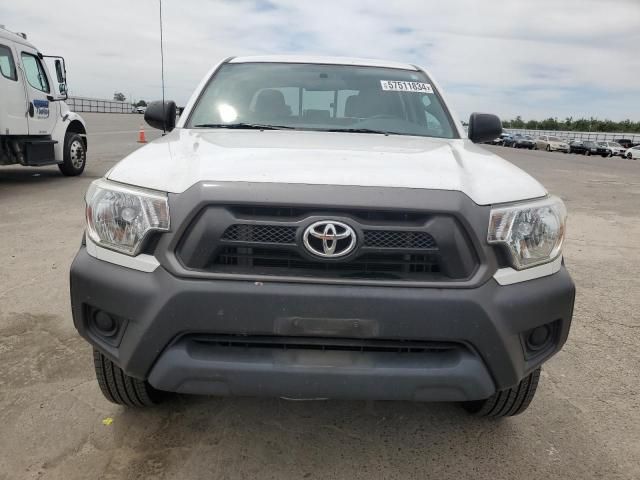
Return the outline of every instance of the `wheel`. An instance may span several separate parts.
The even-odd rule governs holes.
[[[631,160],[632,158],[632,153],[627,153],[626,158],[627,156],[627,159]]]
[[[58,165],[63,175],[68,176],[76,176],[81,174],[85,168],[86,160],[86,150],[82,138],[78,133],[68,132],[65,135],[64,148],[63,163]]]
[[[519,382],[519,384],[511,388],[497,392],[487,399],[478,401],[464,402],[463,407],[469,412],[477,416],[492,417],[504,417],[517,415],[523,412],[527,409],[534,397],[538,385],[540,374],[540,366],[536,370]]]
[[[591,152],[590,150],[586,150],[585,153],[585,155],[590,156],[591,156]]]
[[[547,145],[546,147],[546,151],[549,152],[551,152],[551,148],[550,145]]]
[[[94,349],[93,353],[95,370],[98,383],[103,394],[109,401],[117,404],[132,407],[147,407],[155,405],[160,401],[161,393],[146,382],[126,375],[119,367],[98,351]]]

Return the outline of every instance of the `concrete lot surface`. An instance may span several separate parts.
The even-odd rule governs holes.
[[[69,308],[68,269],[81,240],[84,208],[83,195],[90,181],[103,175],[122,156],[140,146],[135,141],[142,116],[85,114],[89,130],[89,158],[86,173],[78,178],[63,178],[55,167],[39,169],[0,167],[0,459],[0,479],[192,479],[196,478],[271,479],[435,478],[448,479],[640,479],[640,252],[640,162],[488,147],[529,172],[566,201],[570,214],[565,259],[578,288],[573,328],[567,346],[545,366],[537,396],[529,410],[520,416],[498,422],[470,417],[455,405],[390,402],[293,402],[275,399],[180,397],[151,410],[126,410],[104,400],[94,378],[90,348],[73,329]],[[158,136],[147,127],[147,136]]]

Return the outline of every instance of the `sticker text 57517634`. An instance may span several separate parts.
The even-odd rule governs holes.
[[[420,82],[406,81],[386,80],[380,80],[382,90],[387,91],[402,91],[422,93],[428,93],[432,95],[433,91],[431,84]]]

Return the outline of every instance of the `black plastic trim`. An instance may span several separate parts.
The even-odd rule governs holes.
[[[473,288],[489,280],[498,268],[495,250],[486,243],[490,206],[478,206],[467,195],[456,191],[401,188],[296,184],[232,182],[201,182],[179,194],[169,194],[172,228],[171,232],[160,235],[154,254],[162,265],[173,275],[188,278],[290,282],[352,285],[399,286],[408,286],[438,288]],[[477,266],[462,279],[429,281],[344,279],[291,276],[249,275],[207,272],[197,268],[189,268],[190,262],[182,262],[176,253],[187,235],[195,243],[189,247],[195,254],[199,236],[205,235],[205,230],[189,231],[200,217],[206,214],[210,206],[226,206],[230,205],[263,205],[289,207],[296,206],[315,209],[319,212],[326,210],[328,215],[315,214],[317,218],[341,218],[334,213],[336,209],[353,210],[384,210],[400,212],[415,212],[446,217],[459,224],[461,228],[453,229],[440,222],[439,231],[430,231],[445,254],[447,244],[452,246],[450,260],[444,259],[444,264],[454,264],[459,261],[467,265],[472,263]],[[229,217],[225,226],[212,221],[202,223],[202,228],[221,237],[226,227],[233,222],[231,214],[227,213]]]

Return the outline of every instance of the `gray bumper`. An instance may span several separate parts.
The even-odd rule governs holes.
[[[143,273],[101,261],[89,256],[82,247],[71,268],[71,299],[75,326],[86,339],[132,376],[146,379],[157,388],[170,391],[223,395],[263,395],[302,398],[351,398],[431,400],[453,401],[486,398],[497,389],[509,388],[561,348],[568,335],[575,293],[574,285],[564,267],[555,275],[514,285],[499,286],[493,279],[474,289],[446,289],[302,284],[293,283],[187,279],[175,277],[161,267],[152,273]],[[454,347],[418,350],[408,355],[372,349],[362,351],[257,348],[200,341],[212,335],[282,338],[357,339],[372,341],[421,341]],[[116,343],[101,338],[89,326],[91,309],[102,310],[123,319],[126,325]],[[554,322],[553,343],[534,356],[527,355],[522,334],[537,326]]]

